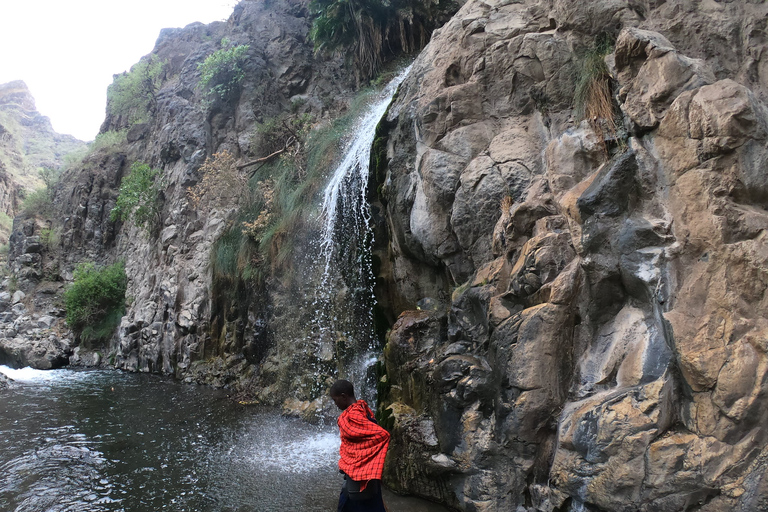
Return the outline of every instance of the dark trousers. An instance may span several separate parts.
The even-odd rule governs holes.
[[[369,482],[366,490],[370,489],[371,496],[367,499],[358,500],[350,499],[350,495],[346,487],[342,488],[339,500],[338,512],[386,512],[382,497],[380,480],[373,480]]]

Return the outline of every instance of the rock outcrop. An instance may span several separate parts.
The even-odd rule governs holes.
[[[63,310],[51,303],[50,299],[57,290],[49,289],[43,294],[49,297],[48,301],[33,300],[20,290],[13,292],[5,291],[8,283],[7,279],[0,287],[0,325],[0,364],[15,368],[30,367],[43,370],[60,368],[68,364],[73,347],[72,338],[62,334],[68,332],[64,327]]]
[[[258,285],[235,280],[217,288],[212,279],[212,248],[221,235],[239,224],[237,216],[251,168],[242,172],[238,183],[230,186],[226,197],[204,209],[192,204],[189,191],[202,179],[201,165],[218,154],[230,154],[238,165],[254,159],[261,126],[287,112],[311,119],[313,126],[325,126],[345,110],[356,89],[353,71],[345,69],[343,57],[317,55],[308,36],[310,25],[307,2],[278,0],[273,2],[242,1],[227,22],[194,23],[182,29],[163,29],[150,56],[165,64],[154,108],[147,122],[133,123],[119,116],[108,115],[102,127],[102,133],[125,133],[125,141],[91,150],[80,163],[67,169],[55,191],[55,216],[48,225],[31,219],[17,220],[11,246],[11,266],[20,278],[20,287],[31,292],[40,282],[72,280],[75,265],[86,260],[101,265],[124,259],[129,283],[127,312],[110,346],[103,347],[116,367],[127,370],[166,373],[188,381],[253,390],[276,385],[261,394],[279,404],[287,395],[285,390],[299,387],[292,379],[308,380],[313,372],[307,363],[305,372],[292,372],[293,358],[314,361],[318,356],[297,343],[293,329],[306,329],[310,311],[296,312],[296,301],[280,278]],[[159,196],[160,213],[149,231],[109,219],[122,180],[134,162],[145,162],[163,173],[163,188]],[[237,96],[224,100],[208,98],[199,84],[199,64],[228,40],[233,45],[248,45],[247,58],[243,65],[244,76]],[[53,245],[36,251],[45,230],[56,234]],[[298,248],[312,240],[295,242]],[[229,297],[236,287],[241,295]]]
[[[391,260],[389,302],[403,311],[388,337],[381,413],[394,433],[386,477],[393,486],[469,511],[733,511],[763,510],[768,438],[766,426],[765,266],[768,214],[764,191],[768,157],[764,28],[768,7],[756,2],[501,2],[470,0],[421,53],[390,111],[386,126],[388,167],[380,185],[382,203],[386,206]],[[575,79],[594,40],[607,37],[616,41],[605,59],[618,127],[609,128],[610,119],[577,120],[574,111]]]

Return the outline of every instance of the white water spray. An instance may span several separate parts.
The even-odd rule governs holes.
[[[370,252],[373,241],[371,226],[371,212],[367,199],[371,152],[377,126],[388,107],[398,87],[410,70],[409,66],[387,85],[354,128],[352,137],[324,192],[320,215],[323,226],[319,244],[319,263],[322,267],[322,276],[315,297],[315,306],[317,325],[321,343],[337,343],[339,337],[343,337],[348,348],[353,347],[358,351],[348,377],[359,381],[364,378],[369,367],[376,359],[371,356],[375,347],[375,340],[372,309],[375,304],[373,285],[375,278],[371,266]],[[353,319],[353,329],[345,329],[338,311],[334,312],[335,295],[343,292],[336,284],[340,274],[348,276],[341,288],[346,287],[343,308]],[[353,260],[347,268],[339,268],[341,259]]]

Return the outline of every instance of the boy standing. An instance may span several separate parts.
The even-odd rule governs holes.
[[[381,478],[390,436],[388,432],[377,424],[371,410],[365,401],[356,399],[352,383],[346,380],[337,380],[330,389],[330,396],[342,411],[338,421],[341,439],[339,469],[345,476],[345,482],[339,500],[338,512],[386,512],[381,493]]]

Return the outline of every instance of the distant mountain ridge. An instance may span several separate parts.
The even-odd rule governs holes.
[[[42,186],[38,170],[43,167],[57,169],[61,167],[67,154],[85,149],[88,144],[72,136],[58,133],[52,127],[50,119],[37,111],[35,101],[25,82],[19,80],[0,84],[0,213],[12,218],[17,214],[26,191],[30,191]],[[0,223],[0,241],[5,241],[8,237],[9,221]]]
[[[0,168],[4,169],[22,189],[33,189],[40,185],[37,171],[41,167],[58,168],[63,164],[65,155],[86,147],[86,143],[72,136],[58,133],[52,127],[50,119],[37,111],[35,101],[25,82],[19,80],[0,84]],[[15,212],[13,205],[0,202],[0,211],[12,216]]]

